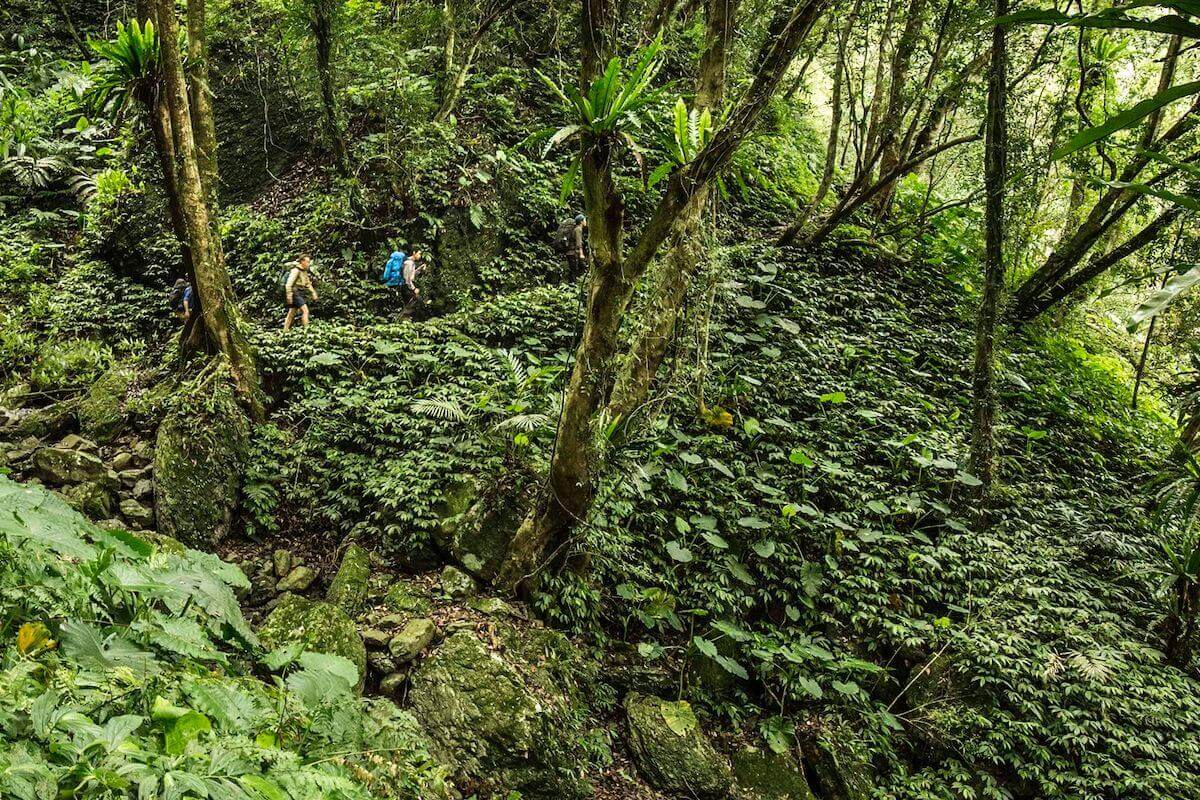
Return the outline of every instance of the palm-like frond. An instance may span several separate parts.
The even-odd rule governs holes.
[[[469,413],[455,400],[440,398],[424,398],[413,401],[410,407],[413,412],[435,419],[460,422],[469,419]]]

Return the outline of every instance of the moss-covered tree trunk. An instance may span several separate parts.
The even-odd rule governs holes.
[[[434,122],[445,122],[453,114],[487,33],[510,6],[500,0],[488,0],[480,6],[477,25],[460,57],[456,50],[456,32],[457,20],[451,2],[447,0],[444,6],[443,17],[446,37],[443,50],[443,75],[440,83],[439,106],[434,118]]]
[[[338,107],[332,72],[332,61],[334,32],[335,0],[310,0],[309,23],[315,46],[315,57],[322,111],[322,117],[325,139],[334,157],[336,168],[344,177],[350,174],[346,141],[339,118]]]
[[[971,469],[980,481],[977,497],[976,522],[981,527],[987,524],[994,478],[995,445],[994,436],[994,419],[996,408],[994,370],[996,326],[1004,276],[1004,189],[1007,161],[1007,65],[1005,25],[993,25],[992,55],[988,81],[985,151],[985,247],[984,286],[976,322],[975,356],[973,374],[973,407]],[[995,18],[1007,15],[1008,0],[995,0]]]
[[[206,0],[187,0],[186,21],[188,49],[187,68],[187,79],[189,94],[189,104],[199,170],[202,184],[215,220],[218,187],[217,140],[209,75],[208,51],[206,33]]]
[[[695,193],[681,213],[668,243],[668,250],[659,263],[650,299],[644,307],[636,326],[635,340],[621,367],[607,410],[610,420],[626,419],[645,398],[669,346],[686,293],[703,261],[706,250],[703,218],[710,191],[707,184]],[[701,57],[692,109],[697,112],[707,109],[717,112],[724,99],[729,48],[737,31],[736,20],[739,0],[708,0],[705,4],[706,22],[705,48]]]
[[[172,0],[153,0],[161,41],[160,67],[161,82],[169,110],[175,159],[175,182],[204,323],[205,332],[212,345],[227,358],[242,403],[255,418],[262,417],[262,399],[258,375],[252,352],[241,328],[241,321],[219,243],[214,235],[214,217],[204,185],[192,122],[193,117],[178,40],[178,25]]]
[[[686,167],[676,170],[645,227],[627,254],[624,247],[624,203],[613,176],[614,138],[587,135],[581,144],[583,190],[589,225],[592,256],[585,320],[562,412],[546,493],[516,532],[496,582],[514,592],[544,564],[547,556],[562,553],[575,526],[586,519],[592,503],[603,456],[605,409],[617,374],[618,360],[630,354],[617,335],[635,287],[664,242],[675,233],[682,213],[725,166],[743,140],[752,133],[799,47],[831,0],[808,0],[800,4],[783,6],[773,19],[757,60],[754,79],[717,133]],[[616,6],[609,0],[584,0],[582,82],[588,86],[612,50],[612,32],[619,28]]]

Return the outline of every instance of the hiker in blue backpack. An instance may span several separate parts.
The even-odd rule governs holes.
[[[419,300],[420,292],[414,281],[421,270],[419,263],[423,255],[420,250],[416,250],[410,255],[396,249],[391,255],[383,271],[381,278],[385,285],[396,290],[398,295],[398,302],[402,307],[401,318],[405,318],[411,315],[413,307]]]
[[[193,290],[189,282],[181,278],[175,282],[170,292],[170,305],[172,310],[182,322],[187,323],[198,307]]]

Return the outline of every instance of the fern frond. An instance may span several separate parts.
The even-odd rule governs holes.
[[[443,398],[423,398],[413,402],[410,409],[414,412],[435,419],[460,422],[468,420],[469,414],[457,401]]]

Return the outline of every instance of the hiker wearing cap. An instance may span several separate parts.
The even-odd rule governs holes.
[[[282,328],[287,331],[292,325],[298,309],[300,313],[302,326],[307,326],[309,322],[309,313],[308,304],[310,300],[314,301],[318,299],[318,294],[312,282],[311,267],[311,257],[307,254],[303,254],[289,267],[284,287],[285,301],[288,311]]]

